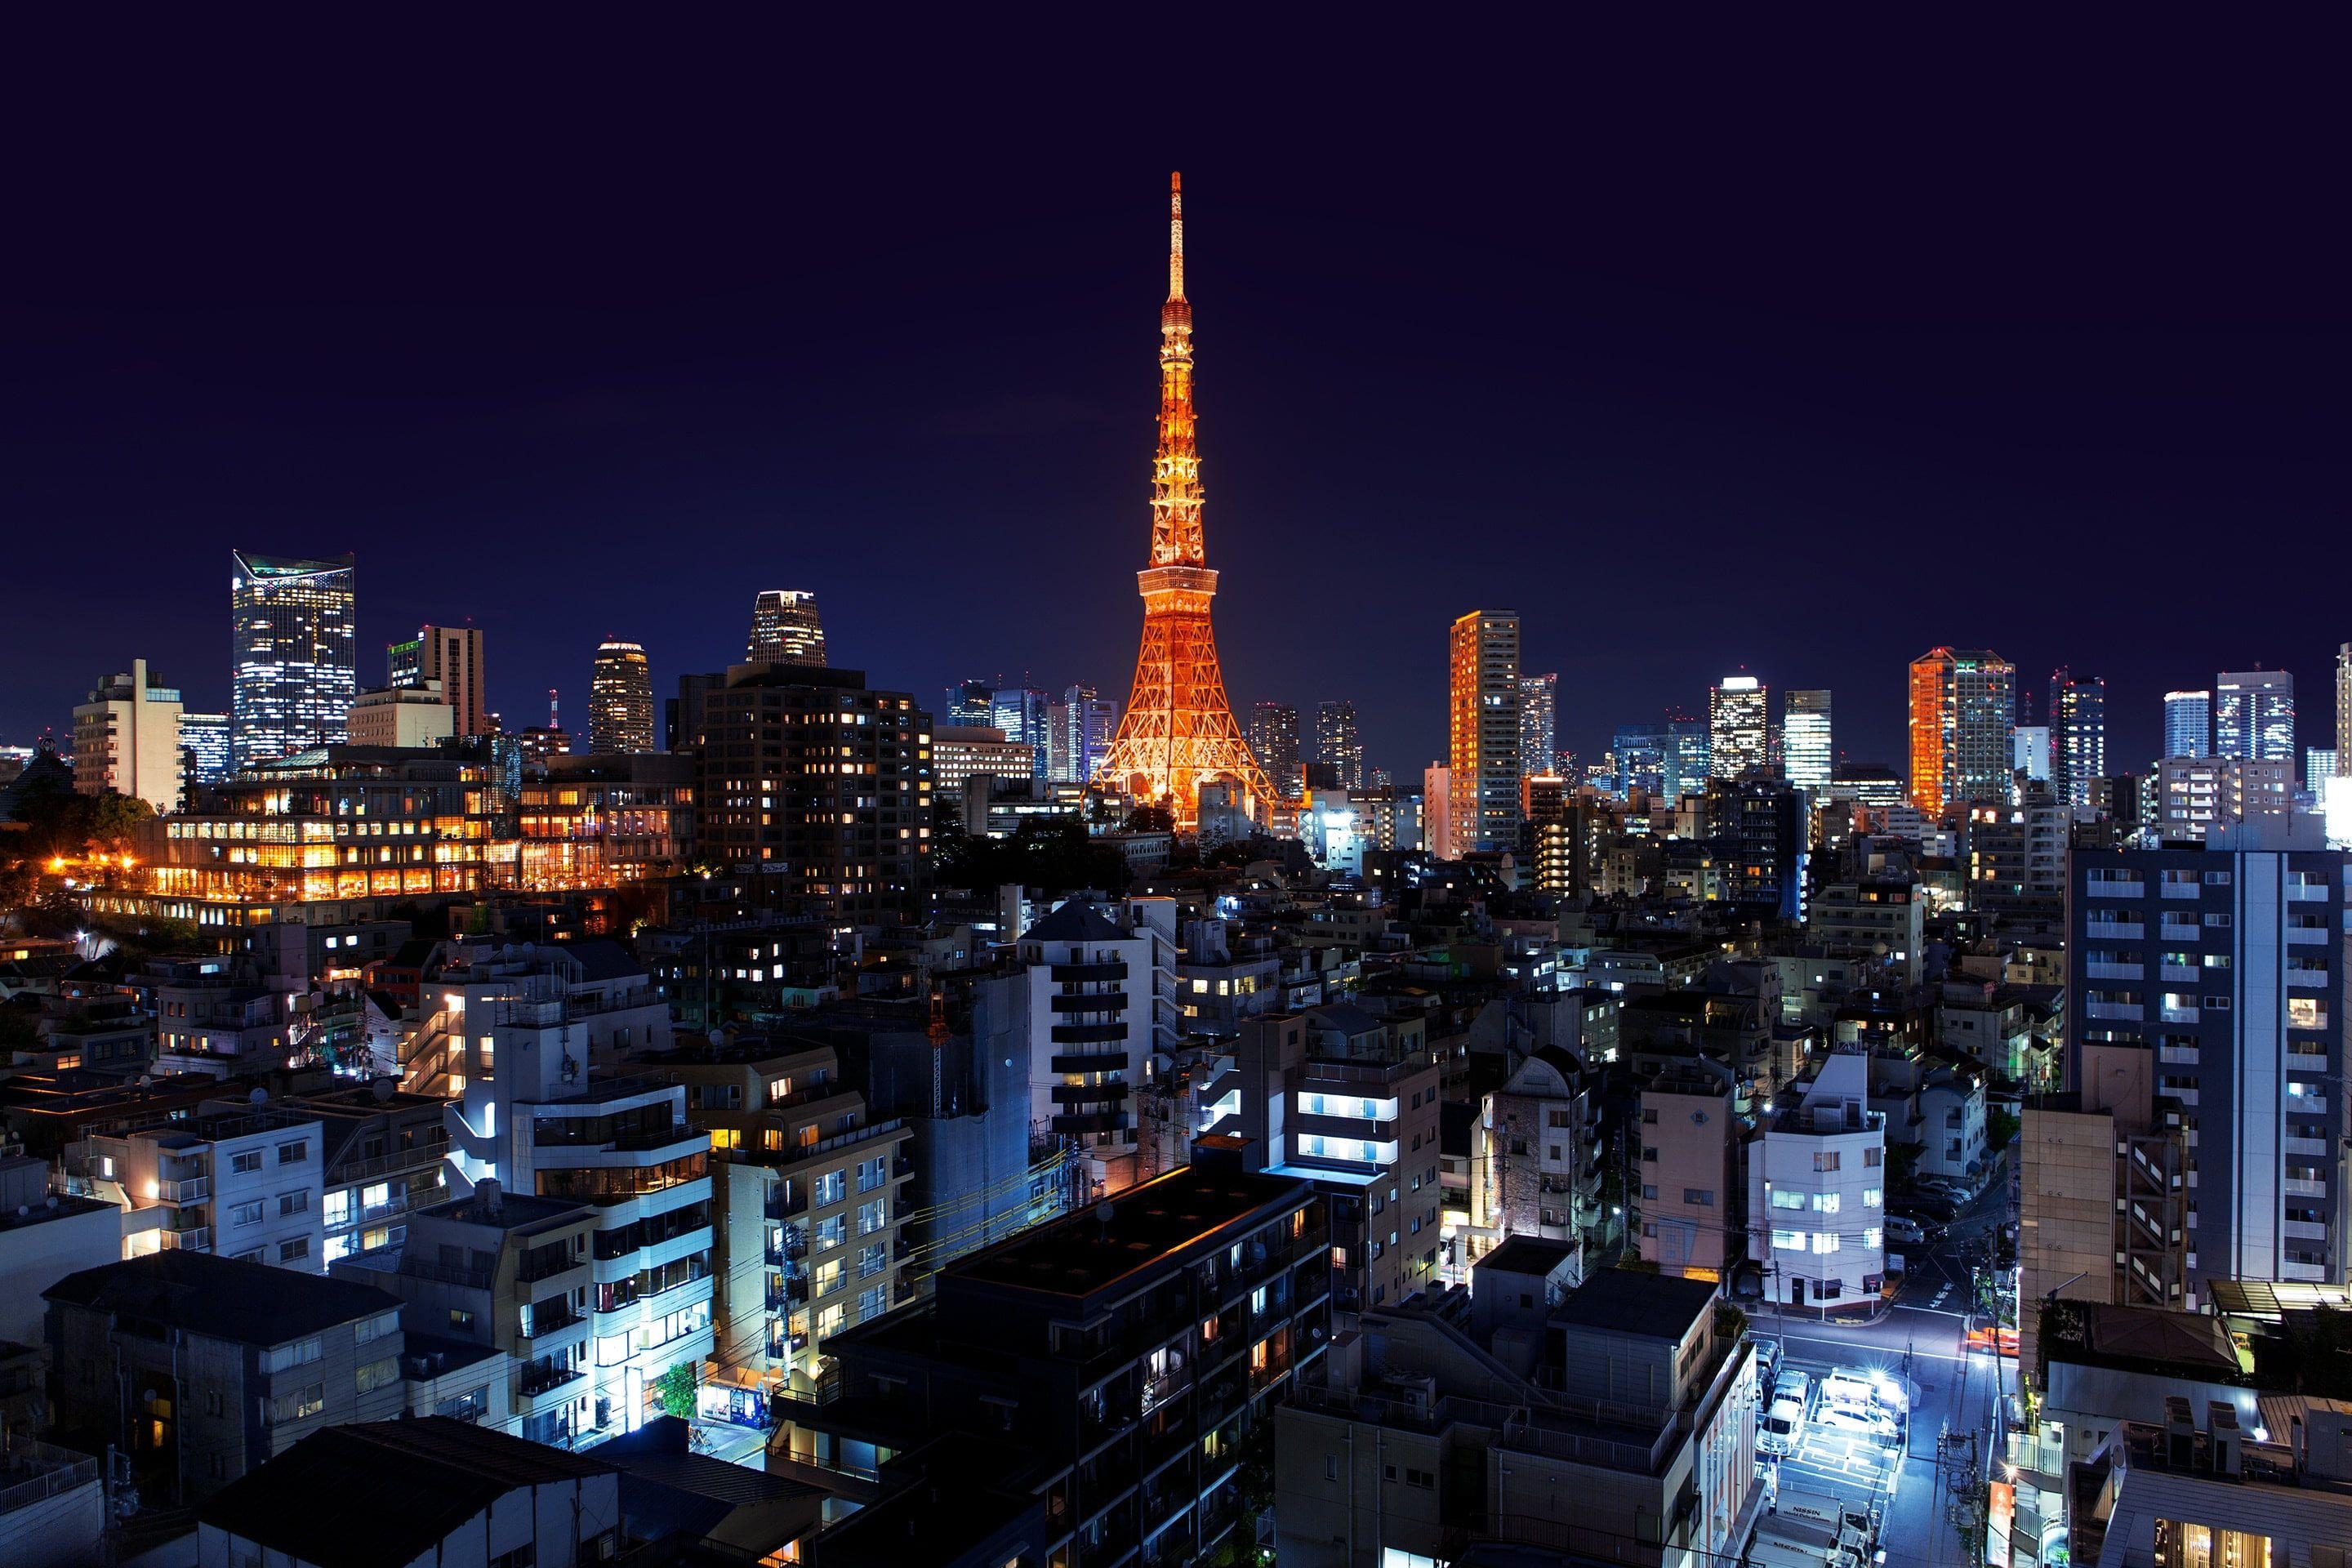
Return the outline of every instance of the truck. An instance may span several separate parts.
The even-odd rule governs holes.
[[[1865,1568],[1874,1561],[1868,1514],[1842,1505],[1837,1500],[1820,1493],[1782,1492],[1758,1523],[1743,1561],[1752,1568]]]

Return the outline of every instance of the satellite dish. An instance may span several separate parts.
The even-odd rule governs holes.
[[[265,1088],[256,1087],[248,1094],[248,1103],[258,1106],[268,1102],[268,1093]]]
[[[371,1091],[373,1098],[379,1103],[388,1101],[394,1092],[394,1082],[387,1077],[377,1077],[371,1081]]]
[[[143,1089],[153,1088],[154,1079],[152,1074],[142,1074],[137,1081],[140,1088]]]

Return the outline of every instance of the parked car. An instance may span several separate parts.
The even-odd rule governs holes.
[[[1780,1342],[1776,1338],[1766,1336],[1751,1336],[1750,1341],[1757,1357],[1759,1382],[1769,1386],[1778,1373],[1781,1353]]]
[[[1954,1178],[1931,1176],[1918,1181],[1916,1184],[1920,1192],[1947,1196],[1956,1203],[1966,1204],[1974,1196],[1974,1191],[1966,1182]]]
[[[1883,1226],[1884,1238],[1886,1243],[1915,1246],[1923,1245],[1929,1239],[1928,1226],[1913,1216],[1890,1213],[1885,1216]]]
[[[1906,1201],[1908,1207],[1921,1215],[1943,1224],[1948,1224],[1957,1218],[1961,1205],[1959,1202],[1942,1193],[1920,1192],[1911,1195]]]
[[[1801,1446],[1806,1424],[1805,1407],[1800,1401],[1782,1399],[1774,1402],[1759,1423],[1757,1448],[1759,1453],[1774,1456],[1787,1456]]]
[[[1874,1411],[1855,1408],[1843,1404],[1825,1404],[1812,1416],[1813,1423],[1821,1431],[1859,1438],[1877,1444],[1881,1447],[1891,1449],[1901,1447],[1901,1437],[1895,1423]]]
[[[1796,1369],[1790,1369],[1780,1373],[1773,1382],[1770,1403],[1777,1403],[1785,1399],[1792,1399],[1801,1405],[1807,1402],[1812,1383],[1807,1373]]]

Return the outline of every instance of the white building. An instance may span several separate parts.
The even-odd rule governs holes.
[[[351,744],[410,748],[430,747],[456,734],[456,710],[444,695],[440,680],[426,679],[415,686],[398,686],[363,690],[353,701],[349,711],[348,727]]]
[[[75,788],[83,795],[112,793],[145,799],[159,814],[176,809],[181,795],[182,773],[179,731],[182,705],[179,690],[163,686],[150,674],[145,659],[133,659],[131,673],[106,678],[73,712]]]
[[[22,1155],[0,1160],[0,1340],[25,1346],[43,1342],[46,1304],[40,1293],[69,1274],[121,1259],[123,1214],[118,1206],[95,1198],[50,1194],[47,1161]]]
[[[1764,766],[1768,761],[1769,690],[1754,676],[1736,675],[1727,677],[1709,692],[1710,776],[1735,780],[1748,769]]]
[[[205,1102],[194,1116],[121,1132],[91,1135],[68,1149],[65,1162],[69,1190],[112,1201],[124,1209],[121,1257],[128,1259],[167,1248],[202,1251],[312,1273],[323,1272],[321,1124],[317,1118],[267,1105],[217,1100]]]
[[[1750,1146],[1748,1194],[1750,1256],[1763,1267],[1765,1289],[1773,1299],[1794,1306],[1865,1307],[1880,1294],[1884,1267],[1885,1125],[1883,1113],[1869,1110],[1868,1057],[1842,1050],[1830,1055],[1814,1079],[1793,1092],[1768,1120]]]
[[[1071,1139],[1093,1165],[1092,1180],[1111,1191],[1137,1180],[1138,1089],[1147,1080],[1152,1054],[1175,1037],[1177,941],[1176,907],[1171,899],[1143,898],[1109,905],[1067,901],[1022,933],[1017,952],[1027,970],[1032,1136]]]
[[[1791,689],[1785,692],[1782,750],[1785,776],[1791,785],[1820,795],[1832,785],[1834,759],[1832,692],[1827,689]]]

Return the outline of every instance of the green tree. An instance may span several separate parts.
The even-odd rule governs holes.
[[[136,841],[141,825],[153,819],[155,812],[146,800],[139,796],[109,794],[94,797],[86,831],[89,845],[99,853],[121,854]]]
[[[663,1411],[669,1415],[690,1420],[697,1412],[697,1368],[692,1362],[682,1362],[674,1365],[656,1378],[655,1385],[657,1398]]]

